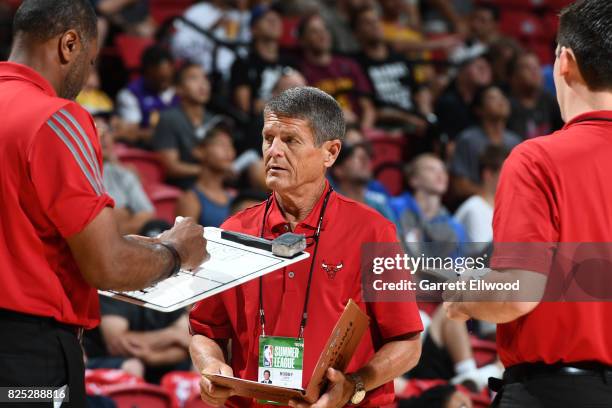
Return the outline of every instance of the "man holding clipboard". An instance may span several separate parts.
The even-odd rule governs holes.
[[[240,213],[226,221],[221,228],[271,239],[289,231],[307,236],[309,259],[234,288],[196,304],[191,313],[190,320],[193,337],[190,350],[195,365],[201,373],[221,374],[259,382],[265,381],[266,370],[273,375],[267,379],[278,385],[300,388],[309,383],[310,376],[330,334],[350,298],[370,316],[370,326],[347,368],[347,374],[331,369],[326,372],[330,385],[315,405],[319,407],[339,407],[351,403],[367,406],[380,406],[392,403],[394,396],[392,380],[412,368],[419,359],[421,322],[415,302],[364,304],[361,291],[360,254],[362,244],[370,242],[397,242],[395,227],[375,211],[335,193],[325,178],[326,169],[332,166],[340,150],[345,128],[341,109],[332,97],[315,88],[303,87],[288,90],[268,102],[264,111],[263,146],[267,185],[274,191],[269,199]],[[214,406],[258,406],[258,402],[232,396],[229,389],[216,386],[202,376],[202,400]],[[224,349],[231,338],[231,360],[226,362]],[[292,406],[307,406],[303,402],[291,401]],[[267,350],[267,358],[260,358],[260,350]],[[270,368],[264,366],[264,360],[273,362]]]

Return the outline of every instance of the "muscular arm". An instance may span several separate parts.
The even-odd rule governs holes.
[[[169,274],[174,264],[173,256],[168,249],[154,242],[125,237],[121,236],[111,208],[104,208],[99,215],[80,232],[67,239],[70,249],[83,276],[87,282],[98,289],[109,290],[134,290],[149,286]],[[188,260],[188,253],[181,253],[181,249],[177,248],[183,260]]]
[[[470,291],[457,292],[451,297],[452,301],[445,303],[448,317],[457,320],[466,320],[470,318],[487,321],[494,323],[507,323],[527,314],[537,307],[545,292],[547,277],[539,273],[522,270],[507,270],[503,271],[491,271],[482,279],[486,282],[512,283],[519,281],[520,291],[509,290],[505,291],[486,292]]]
[[[417,364],[421,354],[421,341],[418,333],[407,337],[388,342],[378,351],[366,365],[356,372],[362,377],[367,392],[374,389],[400,376],[411,369]]]
[[[121,235],[133,234],[137,234],[141,231],[143,226],[154,217],[154,213],[144,211],[136,213],[132,213],[129,209],[125,208],[118,209],[116,207],[114,211]]]

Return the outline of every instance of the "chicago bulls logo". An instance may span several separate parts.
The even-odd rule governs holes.
[[[338,271],[339,272],[343,267],[343,263],[342,261],[336,265],[330,264],[329,264],[325,261],[323,261],[321,265],[322,269],[327,273],[329,279],[334,279]]]

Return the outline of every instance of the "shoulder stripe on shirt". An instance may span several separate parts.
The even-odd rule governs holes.
[[[58,126],[49,119],[47,123],[50,127],[62,141],[67,147],[72,154],[83,173],[87,179],[98,196],[102,195],[97,183],[95,183],[93,178],[77,152],[75,148],[66,135],[60,130]]]
[[[98,167],[98,163],[95,159],[95,155],[91,154],[87,151],[80,138],[76,134],[70,126],[57,113],[51,116],[59,124],[58,128],[63,128],[77,145],[82,155],[85,159],[90,168],[93,172],[93,177],[96,182],[98,187],[100,191],[105,191],[102,182],[101,173]]]
[[[65,109],[61,109],[59,112],[67,118],[78,131],[82,138],[84,139],[92,159],[96,165],[95,170],[98,181],[100,181],[103,188],[103,179],[102,174],[99,167],[99,162],[90,140],[86,133],[83,129],[79,122],[75,119],[73,115]]]

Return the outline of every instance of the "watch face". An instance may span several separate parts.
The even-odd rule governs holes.
[[[351,399],[351,403],[355,405],[356,405],[362,402],[365,397],[366,393],[366,391],[365,390],[361,390],[356,392],[355,393]]]

